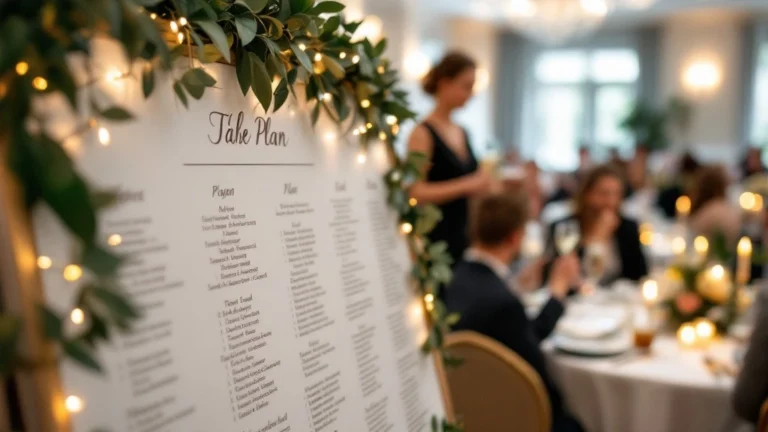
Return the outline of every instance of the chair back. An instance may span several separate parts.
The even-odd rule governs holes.
[[[494,340],[474,332],[464,331],[449,334],[444,342],[451,355],[462,358],[463,362],[459,367],[446,367],[445,372],[451,400],[456,416],[464,425],[466,432],[498,432],[514,430],[516,432],[549,432],[551,425],[550,405],[545,387],[536,371],[518,355]]]
[[[758,427],[757,432],[768,432],[768,398],[762,406],[760,416],[758,423]]]

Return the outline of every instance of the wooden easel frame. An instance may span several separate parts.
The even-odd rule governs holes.
[[[8,140],[0,135],[0,304],[5,313],[21,318],[22,326],[19,348],[26,359],[55,359],[54,345],[44,339],[39,318],[38,307],[43,301],[42,283],[37,266],[37,256],[30,215],[25,206],[21,188],[7,163]],[[33,369],[19,369],[14,375],[24,428],[24,432],[67,432],[71,430],[67,413],[64,407],[59,372],[55,362],[45,362],[46,366],[38,366]],[[10,415],[8,402],[5,397],[5,382],[0,380],[4,390],[0,394],[0,432],[10,431]]]

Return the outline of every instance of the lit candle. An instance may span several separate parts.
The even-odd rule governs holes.
[[[676,237],[672,239],[672,250],[675,255],[679,257],[684,255],[686,251],[686,243],[685,238],[681,237]]]
[[[698,344],[702,346],[706,346],[710,344],[716,334],[716,330],[714,324],[709,320],[705,318],[698,318],[693,324],[695,331],[696,337]]]
[[[678,220],[683,221],[687,218],[690,213],[691,207],[691,199],[687,196],[684,195],[679,197],[676,201],[676,209]]]
[[[697,333],[695,328],[693,324],[689,323],[684,323],[686,324],[681,325],[677,332],[677,337],[679,342],[682,347],[687,348],[691,348],[695,346],[697,341]]]
[[[659,296],[659,292],[658,285],[656,281],[652,279],[648,279],[643,283],[642,288],[642,296],[645,303],[647,307],[651,307],[655,305],[657,301]]]
[[[738,285],[745,285],[749,281],[751,270],[751,265],[752,245],[751,240],[747,237],[742,237],[738,243],[737,250],[738,259],[737,260],[736,281]]]

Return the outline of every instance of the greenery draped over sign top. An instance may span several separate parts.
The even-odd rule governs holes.
[[[140,76],[124,76],[141,80],[143,95],[149,98],[158,83],[157,73],[173,73],[172,87],[179,101],[185,106],[202,97],[217,81],[206,71],[205,64],[213,62],[233,63],[242,94],[252,91],[265,112],[280,110],[297,83],[302,83],[314,125],[322,112],[360,138],[362,152],[371,140],[386,141],[393,167],[385,176],[389,204],[398,212],[400,226],[414,258],[413,278],[428,312],[430,331],[423,348],[425,352],[438,351],[446,362],[455,363],[442,348],[444,334],[455,316],[448,317],[436,291],[451,279],[450,260],[444,243],[430,244],[425,236],[442,216],[435,206],[418,204],[408,196],[407,187],[419,178],[427,161],[423,155],[411,154],[406,158],[397,157],[393,145],[400,123],[416,116],[408,108],[406,92],[397,88],[398,76],[384,56],[386,38],[376,43],[353,36],[361,22],[347,22],[340,13],[345,6],[335,1],[293,0],[28,0],[0,2],[0,143],[7,147],[7,161],[22,187],[26,206],[47,205],[80,245],[72,262],[84,270],[75,302],[87,318],[74,337],[64,331],[63,318],[53,309],[41,303],[40,314],[46,337],[60,346],[59,352],[86,367],[100,371],[100,364],[93,351],[116,331],[126,332],[141,313],[122,292],[116,274],[124,257],[115,255],[103,241],[96,212],[114,203],[116,193],[97,189],[87,183],[61,145],[66,137],[51,136],[44,117],[40,116],[33,102],[45,95],[64,95],[79,123],[72,126],[76,134],[92,134],[97,127],[134,118],[126,109],[104,102],[96,85],[100,80],[88,65],[88,80],[78,79],[69,60],[82,56],[90,66],[91,42],[98,35],[119,40],[131,64],[142,64]],[[17,349],[23,325],[20,319],[4,311],[0,313],[0,377],[23,367],[38,367],[57,359],[29,358]],[[458,430],[454,425],[433,418],[433,430]],[[280,80],[273,91],[272,80]]]

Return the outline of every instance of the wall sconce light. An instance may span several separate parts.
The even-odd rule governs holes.
[[[701,60],[690,63],[684,70],[682,77],[683,83],[686,89],[693,93],[711,92],[715,90],[720,86],[722,79],[722,73],[718,65],[711,61],[707,60]]]
[[[405,75],[412,80],[421,80],[429,71],[431,67],[430,60],[422,53],[418,51],[414,51],[406,57],[404,64]]]

